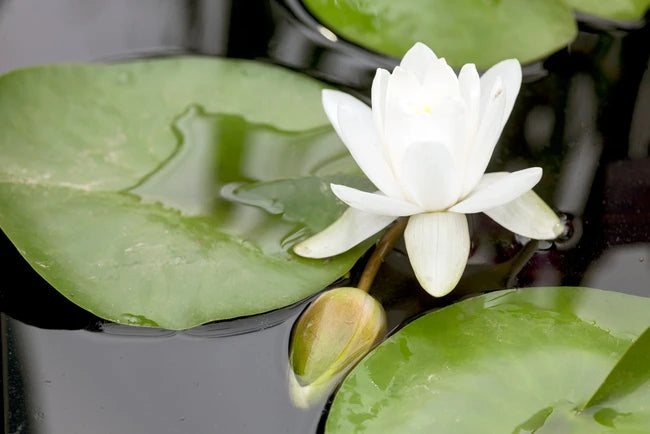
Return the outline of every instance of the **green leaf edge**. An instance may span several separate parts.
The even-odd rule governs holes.
[[[632,392],[650,379],[650,325],[633,343],[624,353],[598,388],[582,408],[583,410],[596,405],[601,405],[608,401],[620,398]]]

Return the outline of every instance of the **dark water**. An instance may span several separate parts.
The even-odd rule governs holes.
[[[514,170],[536,164],[546,171],[536,191],[567,218],[567,235],[559,242],[529,242],[506,231],[482,215],[472,216],[472,257],[458,288],[447,298],[435,300],[420,290],[412,275],[402,245],[392,252],[377,278],[375,292],[387,308],[391,330],[427,310],[482,291],[517,286],[580,285],[650,296],[650,77],[648,69],[650,30],[643,22],[624,26],[581,17],[579,37],[570,47],[524,69],[526,76],[517,104],[492,161],[490,170]],[[105,322],[69,303],[34,272],[4,236],[0,240],[0,261],[3,278],[0,293],[2,344],[2,386],[5,432],[13,433],[307,433],[317,431],[325,406],[301,411],[292,406],[285,383],[287,350],[292,324],[307,302],[263,315],[211,324],[182,332],[128,327]],[[295,1],[139,0],[47,0],[0,0],[0,73],[26,65],[70,61],[101,61],[186,52],[254,59],[281,64],[367,97],[375,67],[391,67],[396,61],[372,54],[335,39],[296,7]]]

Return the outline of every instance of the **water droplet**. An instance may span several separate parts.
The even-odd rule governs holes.
[[[158,327],[160,326],[154,321],[149,319],[142,315],[138,315],[127,313],[120,315],[119,322],[124,324],[141,326]]]
[[[133,80],[133,78],[132,73],[128,72],[125,71],[118,74],[117,79],[118,83],[123,84],[130,84]]]

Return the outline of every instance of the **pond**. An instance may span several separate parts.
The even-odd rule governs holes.
[[[645,22],[625,24],[580,16],[578,37],[570,46],[524,68],[524,81],[517,103],[490,164],[491,169],[512,171],[539,164],[546,171],[535,191],[561,214],[567,231],[555,242],[531,241],[510,233],[483,215],[471,215],[472,243],[469,264],[457,288],[448,296],[436,300],[418,286],[402,243],[390,253],[380,271],[372,292],[386,308],[390,333],[428,311],[489,290],[539,286],[585,286],[650,297],[650,69],[650,30]],[[263,314],[211,323],[183,331],[127,326],[102,320],[71,303],[40,278],[3,233],[0,248],[4,278],[0,293],[5,431],[11,433],[103,433],[126,432],[187,433],[322,433],[331,399],[307,410],[295,408],[287,386],[287,358],[292,326],[311,299]],[[115,62],[134,58],[196,54],[260,60],[294,69],[367,99],[376,67],[392,68],[398,61],[365,51],[340,40],[321,28],[293,1],[238,2],[191,0],[180,1],[78,0],[0,0],[0,74],[27,65],[66,62]],[[367,255],[336,286],[357,280]]]

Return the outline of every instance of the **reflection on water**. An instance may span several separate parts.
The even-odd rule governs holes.
[[[188,1],[151,0],[135,2],[128,0],[60,0],[43,2],[39,0],[3,0],[0,4],[0,73],[19,67],[37,64],[94,60],[136,51],[175,50],[184,48],[191,41],[189,5]]]
[[[10,337],[11,358],[18,362],[12,366],[10,384],[13,389],[9,400],[10,432],[33,433],[196,433],[282,433],[314,431],[320,415],[320,409],[309,412],[295,409],[291,403],[285,384],[286,349],[292,324],[300,311],[295,309],[278,325],[257,330],[253,333],[215,338],[199,338],[181,333],[164,337],[132,336],[128,337],[77,331],[45,330],[37,329],[9,318],[4,332]],[[21,379],[20,390],[15,387],[17,378]],[[14,419],[22,413],[21,421]]]
[[[354,167],[353,161],[331,128],[327,127],[294,132],[282,131],[268,125],[254,124],[237,115],[206,113],[201,107],[191,106],[174,121],[172,128],[178,140],[178,147],[167,160],[126,193],[135,195],[147,203],[158,204],[187,216],[204,221],[209,225],[218,225],[219,231],[242,238],[268,255],[287,257],[290,246],[285,240],[305,237],[304,226],[299,218],[289,218],[283,209],[272,209],[262,200],[270,200],[262,194],[257,200],[245,201],[240,199],[236,193],[250,183],[337,173],[340,168]],[[319,197],[309,193],[310,186],[317,193],[322,183],[316,178],[297,183],[286,182],[283,187],[304,190],[302,197]],[[316,229],[320,230],[331,222],[332,216],[325,208],[322,213],[326,221]]]
[[[332,164],[347,157],[347,152],[330,127],[296,132],[285,132],[269,126],[250,123],[240,116],[205,113],[201,107],[194,106],[189,108],[178,118],[172,127],[179,141],[177,150],[157,169],[128,191],[150,202],[157,202],[180,211],[185,215],[199,216],[217,213],[220,205],[218,193],[223,186],[230,183],[242,183],[335,173],[338,167]]]
[[[614,288],[621,291],[642,296],[648,296],[647,281],[650,271],[650,242],[631,244],[610,247],[588,267],[582,281],[582,285],[597,288]],[[611,270],[625,270],[625,273],[612,273]]]
[[[433,299],[416,285],[402,244],[392,252],[378,275],[375,293],[386,306],[390,330],[424,311],[485,290],[516,286],[581,285],[650,296],[647,282],[650,277],[650,122],[649,27],[623,30],[596,20],[581,24],[581,34],[568,50],[563,50],[543,62],[526,67],[523,89],[493,159],[489,170],[514,170],[539,164],[546,172],[536,192],[568,217],[569,234],[557,243],[535,242],[514,235],[482,215],[471,215],[472,256],[456,291],[442,299]],[[0,292],[2,311],[2,357],[7,431],[12,433],[133,432],[248,432],[299,433],[316,431],[322,408],[300,411],[292,408],[284,380],[290,327],[306,302],[264,315],[203,326],[183,333],[110,325],[72,305],[35,274],[3,235],[0,256],[7,279]],[[193,52],[259,59],[285,65],[366,96],[376,66],[391,67],[394,62],[337,40],[336,36],[314,23],[295,0],[243,2],[220,0],[142,0],[138,2],[89,0],[0,0],[0,72],[31,64],[66,61],[93,61],[156,53]],[[176,205],[202,213],[201,207],[212,200],[210,185],[272,176],[258,160],[241,180],[220,170],[204,178],[209,184],[186,186],[174,198],[193,201]],[[192,127],[215,136],[240,134],[280,143],[288,139],[281,133],[243,125],[237,120],[194,116]],[[216,159],[193,156],[213,169]],[[261,215],[260,209],[238,205],[246,213]],[[155,196],[156,187],[146,192],[142,184],[138,194]],[[323,135],[322,144],[337,140],[329,133]],[[199,152],[234,152],[208,147]],[[183,197],[189,188],[195,195]]]
[[[564,163],[561,168],[557,186],[555,190],[554,205],[563,211],[578,216],[582,215],[587,202],[602,151],[602,140],[597,128],[597,99],[594,80],[586,74],[578,74],[572,78],[569,87],[566,105],[566,127],[564,133],[564,142],[568,149]]]

